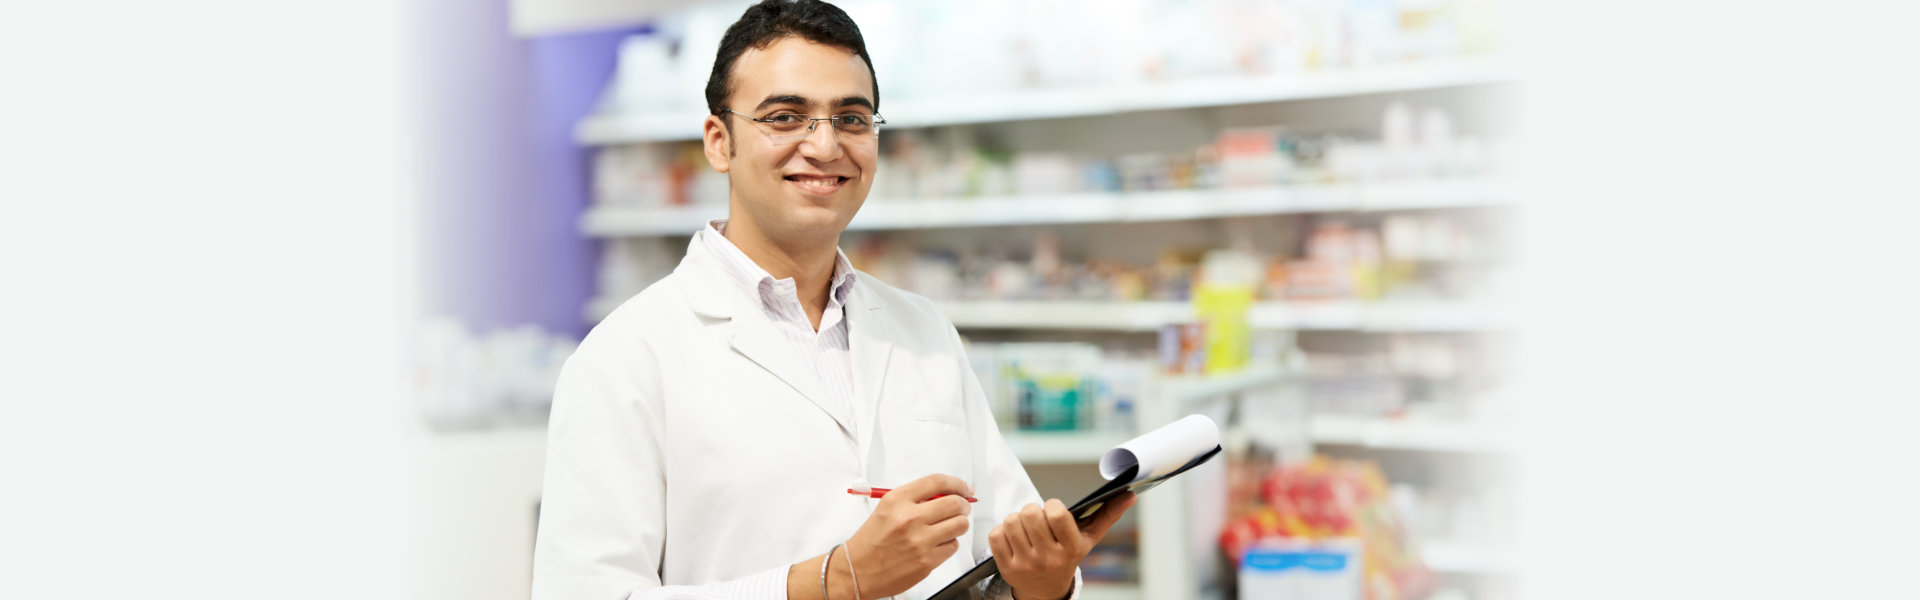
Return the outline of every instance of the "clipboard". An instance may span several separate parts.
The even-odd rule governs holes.
[[[1222,447],[1216,443],[1212,449],[1192,459],[1180,467],[1164,474],[1136,480],[1140,475],[1141,464],[1134,464],[1114,476],[1106,483],[1068,508],[1078,524],[1084,522],[1104,507],[1107,501],[1123,492],[1131,491],[1139,495],[1178,475],[1207,462],[1222,451]],[[928,600],[973,600],[983,597],[981,583],[999,572],[995,560],[990,556],[936,593]],[[1205,419],[1197,415],[1187,419]],[[1207,426],[1213,426],[1209,419]]]

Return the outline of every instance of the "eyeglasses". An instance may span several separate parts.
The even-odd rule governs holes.
[[[887,121],[877,114],[867,115],[852,113],[816,118],[789,111],[777,112],[762,118],[755,118],[728,108],[721,108],[717,113],[731,113],[759,124],[767,133],[770,139],[776,143],[792,143],[809,136],[814,130],[818,121],[829,121],[838,134],[852,137],[851,141],[871,141],[876,139],[881,125]]]

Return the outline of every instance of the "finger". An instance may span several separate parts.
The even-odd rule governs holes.
[[[989,547],[993,556],[1000,557],[1011,557],[1011,548],[1007,541],[1008,534],[1006,525],[1004,523],[994,527],[988,534]]]
[[[1136,503],[1137,497],[1131,492],[1126,492],[1111,499],[1079,529],[1083,535],[1095,542],[1099,541],[1127,510]]]
[[[972,509],[972,505],[959,496],[950,495],[922,502],[913,508],[919,512],[918,521],[929,524],[939,522],[957,516],[963,517],[970,516]]]
[[[959,545],[957,540],[949,540],[933,547],[933,554],[943,563],[958,551]]]
[[[1047,548],[1057,543],[1046,523],[1044,509],[1038,504],[1028,504],[1018,513],[1024,531],[1028,538],[1030,545],[1037,550]]]
[[[934,523],[928,528],[933,539],[942,542],[953,541],[968,531],[970,527],[970,520],[964,516],[957,516]]]
[[[1002,525],[1005,530],[1004,535],[1011,554],[1017,556],[1028,554],[1032,545],[1026,531],[1020,514],[1016,512],[1008,516]]]
[[[1063,543],[1071,543],[1081,539],[1078,527],[1064,503],[1057,499],[1049,499],[1044,508],[1046,524],[1054,539]]]
[[[910,502],[918,503],[940,494],[955,494],[969,497],[973,496],[973,487],[962,480],[950,475],[935,473],[920,478],[898,487],[888,494],[885,498],[893,498],[897,495]]]

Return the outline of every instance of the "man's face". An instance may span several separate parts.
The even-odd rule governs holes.
[[[864,62],[850,51],[789,36],[778,40],[763,49],[748,49],[733,64],[733,90],[725,106],[735,112],[709,117],[704,138],[706,155],[715,170],[729,174],[733,220],[751,219],[753,227],[774,240],[834,239],[845,228],[868,195],[877,166],[878,139],[871,133],[859,137],[836,130],[830,121],[816,121],[811,132],[780,134],[772,127],[748,119],[784,114],[815,118],[849,114],[874,115],[872,78]]]

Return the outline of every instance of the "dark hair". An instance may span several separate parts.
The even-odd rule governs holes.
[[[705,92],[710,114],[717,114],[733,90],[731,71],[736,59],[749,48],[763,48],[784,37],[796,36],[812,42],[838,47],[851,51],[866,63],[873,82],[875,110],[879,105],[877,78],[858,26],[842,9],[819,0],[765,0],[748,8],[723,36]]]

